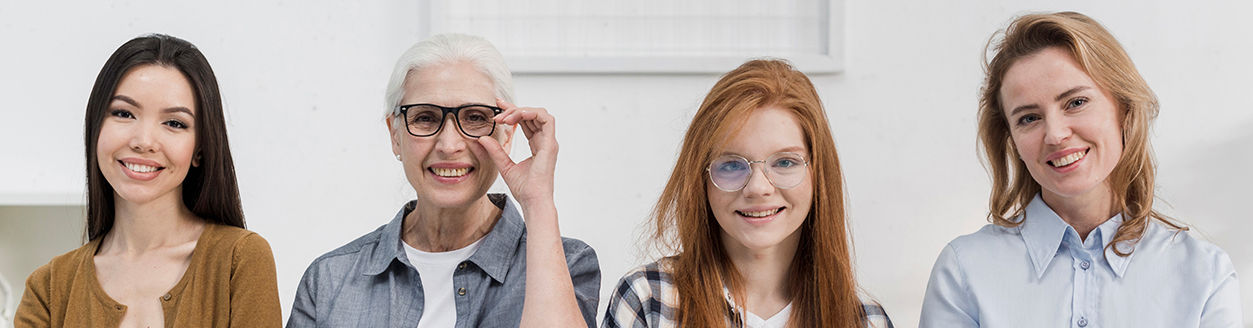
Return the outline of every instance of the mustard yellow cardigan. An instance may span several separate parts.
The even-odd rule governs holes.
[[[281,327],[281,308],[277,292],[275,264],[269,244],[259,235],[250,231],[231,226],[207,224],[192,253],[190,264],[181,280],[161,299],[166,327]],[[118,327],[128,306],[115,301],[104,292],[97,279],[93,260],[102,239],[96,239],[77,249],[54,258],[47,264],[39,268],[27,279],[25,291],[15,317],[15,327]]]

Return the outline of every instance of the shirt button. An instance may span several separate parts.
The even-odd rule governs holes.
[[[1086,319],[1087,318],[1082,317],[1077,321],[1077,325],[1080,327],[1086,327],[1088,323]]]
[[[169,301],[171,299],[171,295],[167,293],[161,298],[165,301]]]
[[[467,291],[466,288],[459,288],[457,292],[458,294],[458,295],[462,296],[466,295]]]
[[[459,264],[458,269],[465,269],[467,265],[464,262]]]
[[[1080,267],[1084,270],[1086,270],[1090,268],[1090,261],[1085,260],[1080,263]]]

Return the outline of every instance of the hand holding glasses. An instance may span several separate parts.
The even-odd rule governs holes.
[[[501,111],[489,120],[494,126],[496,123],[519,126],[526,137],[532,156],[515,163],[506,151],[495,138],[477,138],[478,142],[488,154],[479,154],[477,148],[470,147],[481,158],[486,155],[494,161],[502,177],[513,195],[525,211],[530,204],[552,206],[554,175],[558,146],[555,136],[555,118],[543,108],[531,107],[519,107],[498,98],[497,103]],[[460,123],[464,133],[469,136],[485,132],[489,135],[487,128],[472,131],[467,123]],[[463,109],[461,114],[464,120],[466,113]],[[512,133],[511,129],[505,133]]]
[[[710,163],[706,170],[712,182],[718,189],[729,192],[739,191],[746,186],[752,174],[752,164],[762,164],[764,173],[767,180],[776,187],[782,189],[789,189],[797,186],[806,178],[808,162],[799,154],[791,152],[780,152],[774,154],[762,161],[751,161],[741,156],[729,154],[719,156]]]

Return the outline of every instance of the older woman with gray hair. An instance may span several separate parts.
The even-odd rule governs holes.
[[[594,326],[600,283],[599,265],[594,251],[582,241],[560,237],[553,195],[554,168],[558,149],[554,118],[543,108],[513,106],[511,75],[498,51],[485,39],[466,35],[445,34],[417,43],[400,57],[388,85],[385,117],[393,153],[401,165],[418,198],[403,205],[391,221],[376,230],[316,259],[307,269],[299,285],[287,327],[557,327]],[[507,155],[517,126],[525,133],[533,156],[516,163]],[[500,173],[517,202],[517,206],[504,194],[486,193]]]

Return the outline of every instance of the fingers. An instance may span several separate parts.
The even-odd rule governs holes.
[[[516,164],[495,138],[489,137],[482,137],[475,139],[483,147],[487,154],[494,162],[501,173],[508,172]],[[473,147],[469,147],[473,150]]]

